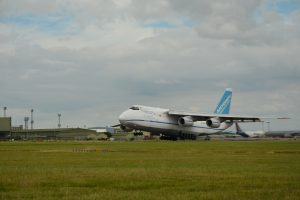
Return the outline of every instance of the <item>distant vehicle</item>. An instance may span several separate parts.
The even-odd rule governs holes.
[[[262,137],[266,136],[266,132],[264,131],[243,131],[239,125],[238,122],[235,122],[236,130],[236,134],[239,135],[243,137],[247,137],[248,139],[248,137],[252,138],[256,137],[254,138]]]
[[[254,116],[249,116],[229,115],[232,96],[232,88],[227,88],[224,93],[213,114],[206,114],[175,111],[168,109],[138,105],[134,105],[122,113],[119,117],[120,124],[115,126],[120,126],[121,130],[128,131],[136,130],[141,131],[147,131],[153,134],[160,134],[162,139],[168,139],[172,140],[183,139],[194,139],[198,136],[220,133],[234,124],[234,122],[257,122],[261,121],[261,118]]]

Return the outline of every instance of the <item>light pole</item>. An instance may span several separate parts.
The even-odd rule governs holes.
[[[29,117],[24,117],[25,125],[25,137],[27,140],[28,136],[28,127]]]
[[[7,107],[4,107],[4,117],[6,117],[6,113]]]
[[[34,121],[33,118],[33,114],[34,110],[32,108],[31,111],[31,129],[33,129],[33,125]]]
[[[270,132],[270,122],[266,122],[268,126],[268,132]]]
[[[29,117],[24,117],[25,126],[25,130],[29,129],[28,128],[28,125]]]
[[[61,128],[61,114],[58,114],[58,128]]]

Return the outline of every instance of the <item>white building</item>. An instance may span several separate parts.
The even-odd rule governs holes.
[[[113,127],[109,127],[108,126],[104,127],[93,127],[89,128],[89,130],[93,130],[97,132],[98,133],[108,133],[106,132],[113,134],[115,133],[115,129]]]

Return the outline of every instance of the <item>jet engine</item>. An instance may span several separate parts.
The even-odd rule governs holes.
[[[219,119],[217,118],[211,118],[206,121],[206,125],[211,128],[219,128],[221,123]]]
[[[180,117],[178,120],[178,124],[181,126],[188,127],[193,126],[193,122],[194,124],[192,117],[190,116],[186,116],[184,117]]]
[[[120,125],[120,129],[125,132],[130,132],[134,130],[123,125]]]

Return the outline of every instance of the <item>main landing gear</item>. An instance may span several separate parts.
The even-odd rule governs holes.
[[[174,141],[181,140],[196,140],[196,136],[192,134],[183,134],[181,133],[177,135],[163,135],[159,138],[162,140],[170,140]]]

